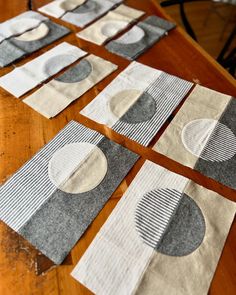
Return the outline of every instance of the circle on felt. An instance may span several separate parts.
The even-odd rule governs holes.
[[[149,94],[136,89],[127,89],[122,91],[121,91],[116,94],[110,99],[109,104],[109,108],[112,113],[118,118],[122,121],[133,124],[139,123],[150,120],[156,112],[156,103],[154,98]]]
[[[72,12],[79,14],[83,14],[92,12],[96,12],[99,6],[95,1],[94,1],[91,0],[86,2],[75,10]]]
[[[169,256],[184,256],[190,254],[199,247],[203,240],[205,235],[205,222],[204,217],[200,209],[194,200],[187,195],[174,189],[158,189],[146,193],[139,202],[135,214],[135,224],[139,235],[145,244],[155,249],[156,251]]]
[[[27,31],[29,28],[33,28],[38,26],[39,24],[39,20],[32,18],[20,18],[20,19],[13,21],[15,22],[10,23],[10,25],[9,29],[13,36],[14,35],[19,35],[19,29],[20,27],[20,31],[23,32]]]
[[[63,191],[68,193],[75,194],[87,192],[95,188],[101,183],[105,176],[107,172],[108,166],[106,157],[100,148],[95,145],[88,143],[83,142],[81,143],[75,143],[69,144],[65,146],[59,150],[55,152],[49,162],[48,169],[48,174],[51,181],[57,188]]]
[[[76,83],[81,81],[88,77],[92,71],[92,66],[89,61],[88,61],[84,59],[84,60],[81,61],[76,65],[66,71],[61,75],[55,78],[55,80],[60,82],[67,83]]]
[[[55,4],[56,4],[62,9],[65,11],[69,11],[74,9],[79,5],[81,4],[81,0],[64,0],[66,1],[58,2],[59,3],[55,2]]]
[[[207,161],[218,162],[225,161],[231,159],[236,153],[236,138],[233,132],[225,125],[221,123],[216,120],[210,119],[199,119],[191,121],[182,128],[181,138],[184,146],[190,153]]]
[[[75,59],[73,55],[65,54],[61,54],[54,56],[49,59],[44,63],[43,68],[43,72],[47,74],[49,76],[51,76],[58,72],[65,67],[69,65],[75,61]]]
[[[125,21],[107,21],[102,25],[101,30],[102,35],[106,36],[107,37],[111,37],[118,33],[118,32],[126,27],[128,23]]]
[[[43,38],[48,34],[49,30],[49,29],[45,23],[42,23],[36,28],[26,32],[19,36],[14,38],[15,39],[19,41],[29,42],[39,40]]]
[[[143,29],[137,26],[132,27],[130,30],[117,40],[115,40],[116,43],[123,44],[131,44],[136,43],[143,39],[143,38],[145,35],[145,33]]]

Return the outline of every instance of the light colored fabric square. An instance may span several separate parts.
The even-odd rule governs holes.
[[[147,160],[121,199],[71,274],[76,279],[96,294],[106,295],[141,294],[158,294],[186,294],[206,294],[216,267],[228,233],[236,211],[236,204],[196,184],[184,177],[171,172]],[[202,215],[205,227],[202,233],[203,239],[196,249],[187,255],[178,256],[161,254],[158,243],[162,243],[163,238],[170,229],[171,221],[176,213],[175,207],[156,247],[152,247],[145,242],[146,236],[152,237],[162,228],[164,220],[173,204],[173,198],[178,190],[180,194],[180,200],[176,206],[178,207],[185,194],[189,200],[198,210],[198,214]],[[164,194],[160,205],[163,209],[158,212],[154,210],[159,199],[153,195],[141,206],[142,202],[149,193],[154,191],[165,192],[169,191],[173,193],[172,197]],[[137,212],[141,211],[145,213],[142,218],[142,233],[137,225]],[[189,214],[187,207],[183,208],[182,216]],[[179,235],[184,235],[184,230],[180,228]],[[146,222],[151,215],[151,222]],[[172,239],[179,239],[176,235]],[[151,206],[148,212],[147,207]]]
[[[113,37],[121,31],[128,27],[129,23],[130,24],[140,17],[145,14],[144,12],[130,7],[122,4],[115,9],[116,10],[111,11],[103,17],[96,22],[76,35],[81,38],[96,44],[101,45],[111,38]]]
[[[94,55],[90,55],[80,62],[87,62],[91,67],[91,71],[86,78],[80,81],[76,82],[62,82],[56,79],[52,80],[30,96],[24,99],[24,104],[25,103],[46,117],[50,118],[55,116],[65,108],[73,101],[78,98],[96,84],[103,79],[112,72],[117,69],[117,66],[99,57]],[[67,70],[70,71],[71,69]]]
[[[76,8],[81,5],[86,1],[84,0],[54,0],[48,4],[41,7],[37,10],[39,11],[54,17],[56,18],[60,18],[61,17],[68,11],[70,11]]]
[[[64,42],[31,61],[22,66],[15,69],[9,73],[5,75],[0,78],[0,86],[18,98],[45,80],[58,72],[78,59],[87,54],[86,52],[66,42]]]

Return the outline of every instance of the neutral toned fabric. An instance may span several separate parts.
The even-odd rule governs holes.
[[[236,190],[236,180],[235,176],[236,170],[236,127],[235,123],[236,109],[236,102],[235,98],[229,96],[200,86],[196,86],[174,119],[154,147],[155,150],[179,162],[184,165],[188,166],[221,183]]]
[[[198,155],[202,151],[207,139],[213,130],[214,125],[212,126],[208,124],[207,127],[208,133],[205,128],[201,128],[202,124],[197,126],[197,130],[201,132],[201,136],[198,136],[199,140],[197,148],[196,145],[196,136],[194,136],[195,146],[196,152],[190,152],[186,149],[182,140],[182,132],[191,121],[205,119],[212,119],[218,121],[229,102],[231,97],[209,89],[197,85],[187,99],[177,114],[153,148],[155,150],[183,164],[193,168],[198,158],[194,153]],[[175,145],[171,144],[172,141]],[[201,131],[204,130],[204,133]]]
[[[24,99],[24,104],[25,103],[47,118],[50,118],[55,116],[65,108],[73,101],[78,98],[96,84],[107,76],[112,72],[117,69],[116,65],[99,57],[94,55],[91,55],[79,62],[79,64],[68,70],[60,76],[46,84],[37,91],[30,96]],[[84,66],[80,67],[79,65],[84,63]],[[82,73],[86,73],[85,77]],[[76,77],[78,81],[76,83]]]
[[[74,9],[81,5],[86,1],[84,0],[55,0],[39,8],[38,11],[42,12],[51,16],[58,18],[62,17],[66,12]]]
[[[77,193],[83,193],[91,190],[101,183],[105,176],[107,172],[108,167],[106,158],[103,152],[95,145],[87,143],[72,143],[74,144],[67,145],[55,153],[49,162],[49,167],[48,171],[50,180],[54,183],[56,187],[65,192],[76,194]]]
[[[77,36],[81,38],[96,44],[101,45],[108,40],[113,37],[121,31],[125,29],[126,27],[144,14],[144,12],[130,7],[122,4],[115,9],[116,10],[111,11],[103,17],[87,28],[78,33]]]
[[[72,276],[96,294],[116,295],[131,294],[174,294],[200,294],[207,294],[208,290],[236,210],[236,204],[211,191],[204,188],[181,176],[171,172],[153,163],[146,161],[128,189],[79,262],[72,272]],[[155,190],[163,193],[168,192],[161,197],[164,206],[162,212],[163,220],[174,202],[170,196],[170,192],[179,192],[180,200],[177,204],[177,210],[173,211],[162,235],[163,239],[155,250],[152,244],[146,243],[138,230],[136,213],[142,201]],[[150,235],[155,233],[162,225],[161,221],[156,218],[161,212],[154,211],[155,207],[151,206],[149,212],[144,204],[143,211],[148,216],[153,216],[152,222],[145,223]],[[171,239],[171,246],[165,243],[165,239]],[[151,204],[149,199],[146,204]]]
[[[138,155],[111,141],[99,133],[72,120],[61,132],[10,178],[5,184],[0,187],[0,218],[7,224],[33,244],[39,250],[56,264],[60,264],[108,200],[139,157]]]
[[[81,111],[82,114],[99,123],[107,125],[117,132],[132,139],[143,145],[147,146],[167,119],[192,87],[192,83],[160,71],[145,65],[133,61],[129,66],[112,81],[98,96]]]
[[[0,23],[0,42],[8,38],[19,35],[25,32],[34,28],[38,27],[41,22],[44,21],[48,20],[48,18],[36,12],[32,11],[27,11],[13,18],[2,23]]]
[[[55,23],[50,20],[42,21],[39,26],[20,35],[16,37],[12,37],[0,43],[0,66],[6,66],[27,55],[47,45],[64,36],[70,32],[70,30],[63,26],[59,25]]]
[[[63,20],[82,28],[94,21],[107,12],[115,6],[123,1],[124,0],[115,0],[117,1],[111,0],[87,0],[84,4],[77,8],[72,11],[66,13],[62,18]]]
[[[110,51],[126,58],[130,60],[133,60],[143,53],[149,48],[156,42],[167,34],[167,32],[175,27],[175,24],[172,23],[156,16],[151,16],[140,22],[137,25],[133,26],[130,30],[120,37],[110,42],[105,47]]]
[[[156,252],[152,258],[149,266],[136,290],[135,294],[156,295],[200,295],[207,294],[212,279],[225,242],[227,236],[235,214],[236,208],[236,204],[224,198],[219,195],[200,186],[190,181],[187,187],[184,191],[189,196],[197,203],[203,214],[206,225],[206,231],[203,242],[195,251],[188,255],[180,257],[173,257]]]
[[[78,59],[87,54],[86,52],[66,42],[63,42],[40,56],[22,66],[15,69],[9,73],[5,75],[0,78],[0,86],[18,98],[51,76],[55,74]]]

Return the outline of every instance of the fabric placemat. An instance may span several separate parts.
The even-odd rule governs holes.
[[[37,27],[22,34],[16,37],[12,37],[5,40],[0,43],[0,66],[3,67],[8,65],[23,57],[28,55],[36,51],[66,35],[70,33],[70,30],[63,26],[57,24],[48,19],[41,22]]]
[[[236,114],[236,99],[232,97],[201,86],[197,85],[189,96],[177,115],[170,124],[154,147],[155,150],[177,161],[184,165],[191,167],[205,175],[216,180],[221,183],[236,190],[236,126],[235,122]]]
[[[83,4],[86,0],[55,0],[39,8],[38,11],[47,14],[56,18],[60,18],[61,17],[67,12],[77,8],[78,7]]]
[[[140,294],[151,295],[161,294],[166,295],[202,295],[207,293],[236,211],[236,204],[226,199],[212,191],[208,190],[181,176],[171,172],[147,160],[114,210],[72,272],[72,276],[83,284],[95,294],[106,295]]]
[[[106,14],[106,15],[88,27],[77,34],[77,36],[85,40],[89,41],[98,45],[101,45],[114,36],[126,28],[133,22],[140,17],[146,13],[140,10],[135,9],[125,5],[121,4],[120,6]]]
[[[67,126],[59,132],[57,136],[44,147],[6,182],[0,189],[0,219],[21,235],[55,263],[60,264],[102,208],[123,179],[138,159],[138,155],[111,141],[99,133],[71,120]]]
[[[86,52],[66,42],[63,42],[40,56],[29,62],[20,67],[15,68],[14,70],[4,76],[0,77],[0,86],[9,92],[13,95],[17,97],[21,96],[27,92],[32,89],[45,80],[58,72],[64,68],[87,54]]]
[[[89,55],[83,59],[77,64],[66,71],[64,73],[43,86],[37,91],[22,101],[47,118],[50,118],[55,116],[64,109],[72,102],[78,98],[100,81],[117,69],[117,65],[116,65],[97,56],[93,55]]]
[[[106,13],[113,8],[118,4],[122,2],[124,0],[87,0],[84,4],[77,8],[72,11],[68,12],[63,15],[62,20],[75,25],[82,28],[94,21]]]
[[[42,21],[44,21],[48,20],[48,18],[36,12],[32,11],[28,11],[23,13],[4,22],[0,23],[0,42],[1,42],[11,37],[19,35],[29,30],[31,30],[39,26]]]
[[[122,72],[90,103],[79,113],[101,124],[104,124],[121,134],[124,135],[141,144],[147,146],[168,118],[191,88],[193,84],[189,82],[137,62],[133,62]]]
[[[123,35],[117,39],[113,40],[106,45],[106,48],[111,52],[126,58],[130,60],[134,60],[148,49],[155,43],[167,34],[167,32],[175,27],[175,24],[156,16],[148,16],[145,20],[140,22],[136,25],[135,25],[127,32]]]

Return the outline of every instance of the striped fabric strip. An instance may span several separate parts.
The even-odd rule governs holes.
[[[56,189],[56,188],[51,182],[48,175],[48,162],[55,152],[64,146],[71,143],[78,142],[89,142],[93,144],[99,143],[104,136],[74,121],[71,121],[66,127],[59,132],[55,138],[46,145],[30,160],[11,177],[0,189],[0,218],[7,224],[17,232],[30,218],[51,195]]]
[[[135,218],[136,224],[136,228],[140,236],[146,244],[152,247],[152,248],[156,248],[160,241],[167,228],[173,214],[177,208],[182,195],[182,193],[174,189],[170,189],[166,188],[166,189],[153,190],[144,195],[138,204],[136,209]]]
[[[133,140],[136,141],[145,146],[147,146],[165,122],[181,101],[192,87],[193,83],[187,81],[163,72],[145,91],[151,95],[155,99],[156,103],[156,112],[154,116],[148,121],[142,122],[143,123],[132,124],[122,121],[122,117],[118,122],[116,122],[112,128],[117,132],[124,135]]]

